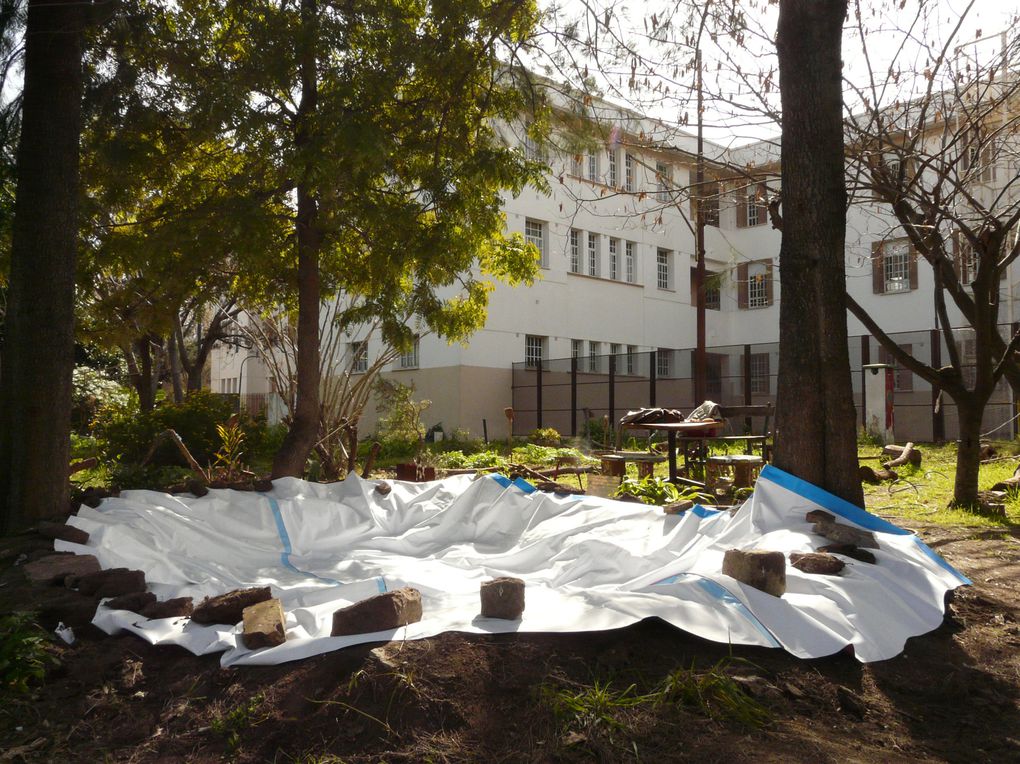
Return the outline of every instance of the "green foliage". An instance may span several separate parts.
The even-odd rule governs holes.
[[[225,425],[216,424],[216,430],[220,440],[220,448],[216,451],[214,465],[219,475],[228,480],[237,479],[245,468],[242,459],[244,453],[245,433],[239,423],[237,416],[232,416]]]
[[[579,727],[590,730],[599,727],[612,729],[624,726],[616,715],[620,710],[637,707],[652,700],[652,696],[636,693],[634,684],[621,691],[613,691],[610,682],[602,683],[596,679],[593,684],[579,689],[557,688],[544,686],[541,691],[545,701],[566,727]]]
[[[164,490],[170,486],[184,481],[195,476],[191,469],[179,466],[167,466],[139,465],[135,463],[128,462],[124,463],[114,463],[110,468],[107,476],[109,484],[123,490],[140,489]],[[82,485],[95,484],[90,482]]]
[[[510,460],[515,463],[536,466],[578,465],[593,464],[597,461],[573,448],[556,448],[531,444],[526,444],[512,449]]]
[[[640,479],[629,477],[624,479],[616,493],[617,496],[630,495],[641,499],[644,503],[659,506],[680,501],[687,500],[698,502],[707,502],[710,497],[697,491],[697,489],[690,487],[681,488],[663,478],[655,476],[649,476]]]
[[[31,613],[17,611],[0,616],[0,694],[15,693],[30,693],[31,685],[39,683],[44,679],[47,669],[58,662],[56,657],[50,649],[49,635],[36,624]]]
[[[85,432],[98,412],[103,409],[125,410],[130,407],[132,400],[132,391],[124,387],[100,370],[85,366],[78,366],[74,369],[72,381],[72,429],[78,432]]]
[[[421,419],[421,414],[431,406],[431,400],[413,401],[414,387],[381,378],[376,386],[378,399],[377,410],[380,414],[378,437],[386,454],[393,455],[406,452],[410,455],[420,451],[426,431]]]
[[[159,433],[169,429],[176,431],[199,464],[209,464],[221,444],[216,426],[227,421],[232,413],[232,402],[228,399],[203,390],[191,393],[180,405],[164,402],[149,412],[125,412],[117,410],[101,411],[96,421],[95,432],[97,438],[102,442],[106,459],[124,464],[140,464]],[[171,443],[165,442],[158,448],[150,462],[154,466],[186,466],[184,459]]]
[[[586,420],[582,428],[581,436],[597,447],[608,447],[612,436],[611,430],[602,418],[591,418]]]
[[[555,429],[550,427],[548,428],[538,428],[529,433],[528,438],[531,442],[537,445],[555,447],[560,445],[562,439],[560,433]]]
[[[755,729],[762,727],[770,718],[768,710],[746,692],[728,671],[731,660],[723,659],[708,671],[699,672],[692,668],[677,668],[665,678],[659,690],[659,702],[676,704],[701,713],[709,718],[733,721]]]
[[[264,694],[258,693],[239,705],[225,713],[219,714],[213,718],[210,724],[210,729],[226,739],[228,750],[235,751],[241,743],[241,735],[248,729],[264,721],[269,717],[259,714],[259,710],[265,699]]]
[[[436,465],[441,468],[452,469],[480,469],[493,467],[505,470],[508,460],[496,451],[489,450],[469,455],[460,450],[453,450],[440,453],[436,455]]]

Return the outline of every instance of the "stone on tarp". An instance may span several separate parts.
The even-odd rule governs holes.
[[[838,554],[871,564],[876,564],[877,561],[875,555],[868,551],[860,548],[852,544],[830,544],[818,548],[817,551],[832,554]]]
[[[523,580],[515,577],[498,577],[491,580],[482,582],[480,587],[481,613],[482,617],[515,620],[520,618],[525,608],[525,584]]]
[[[806,513],[806,520],[811,523],[826,522],[835,522],[836,519],[834,515],[824,510],[816,509]]]
[[[282,644],[286,641],[285,617],[281,601],[274,598],[255,604],[244,609],[242,614],[243,626],[243,642],[250,649],[256,649],[275,646]]]
[[[833,555],[819,552],[809,553],[800,553],[794,552],[790,554],[791,564],[800,571],[811,574],[836,575],[845,567],[845,563]]]
[[[43,522],[38,525],[36,530],[41,535],[48,538],[65,541],[78,544],[86,544],[90,538],[88,533],[76,527],[63,523]]]
[[[143,571],[124,568],[113,568],[81,576],[72,582],[81,594],[97,596],[101,598],[115,597],[133,592],[145,591],[146,583]]]
[[[409,586],[374,596],[334,612],[331,636],[340,636],[391,630],[401,626],[420,621],[422,616],[421,592]]]
[[[839,544],[851,544],[863,548],[879,548],[873,533],[833,521],[822,521],[814,523],[813,532]]]
[[[69,576],[83,576],[101,571],[101,567],[96,557],[92,555],[79,555],[71,553],[58,553],[49,555],[25,564],[22,569],[30,581],[34,583],[47,583],[62,582]]]
[[[139,613],[145,617],[151,619],[174,618],[186,617],[191,615],[194,609],[193,602],[191,597],[180,597],[167,600],[154,602],[143,608]]]
[[[752,587],[777,597],[781,596],[785,592],[786,580],[786,558],[782,552],[755,549],[749,550],[730,549],[725,552],[722,567],[722,572]]]
[[[138,591],[116,597],[106,602],[105,606],[110,609],[125,610],[137,613],[141,613],[144,607],[156,602],[156,594],[146,591]]]
[[[270,586],[235,590],[211,598],[207,597],[195,608],[192,614],[192,621],[203,624],[236,624],[242,620],[243,610],[247,607],[272,598]]]

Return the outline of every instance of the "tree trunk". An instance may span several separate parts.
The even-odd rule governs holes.
[[[151,411],[155,404],[155,390],[152,355],[148,336],[134,341],[132,350],[133,364],[129,363],[130,379],[138,395],[140,411],[145,412]]]
[[[297,186],[296,242],[298,262],[298,314],[296,368],[296,399],[290,428],[273,461],[272,477],[302,477],[306,460],[318,440],[320,398],[319,339],[320,282],[318,261],[322,238],[318,225],[318,203],[309,185],[314,168],[305,166]],[[305,47],[301,59],[301,97],[296,118],[295,144],[300,155],[310,139],[311,119],[317,107],[317,83],[315,50],[316,0],[302,0],[302,25],[306,32],[301,43]]]
[[[167,347],[168,359],[174,399],[174,403],[181,403],[184,399],[184,388],[183,384],[180,357],[177,344],[177,335],[172,329],[168,337]]]
[[[841,33],[847,7],[846,0],[781,0],[777,40],[783,120],[781,156],[783,223],[781,252],[780,348],[776,416],[775,465],[862,507],[864,494],[858,475],[855,410],[853,404],[846,322],[844,249],[846,205],[841,77]]]
[[[980,460],[980,434],[982,419],[983,405],[978,406],[962,405],[957,401],[959,432],[958,451],[954,487],[953,505],[972,509],[978,505],[978,495]]]
[[[3,530],[15,530],[41,518],[58,516],[67,509],[71,396],[74,359],[74,296],[78,224],[77,210],[82,84],[82,54],[85,4],[75,0],[30,0],[27,17],[21,138],[17,158],[17,181],[0,408],[0,525]]]

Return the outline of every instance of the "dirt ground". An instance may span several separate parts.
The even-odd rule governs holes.
[[[0,762],[84,761],[147,762],[556,762],[623,761],[772,762],[1020,761],[1020,526],[998,530],[934,527],[917,529],[924,539],[975,583],[958,591],[941,628],[911,640],[898,658],[865,666],[846,654],[805,662],[778,650],[730,648],[696,639],[653,618],[622,630],[561,635],[474,636],[451,633],[422,641],[361,646],[277,667],[220,669],[217,656],[195,657],[177,647],[153,647],[131,635],[109,637],[82,622],[87,616],[71,591],[26,585],[16,562],[42,555],[52,546],[40,537],[23,536],[0,540],[0,611],[34,609],[48,629],[59,619],[77,623],[78,643],[56,649],[60,660],[33,697],[5,698],[0,706]],[[686,676],[735,676],[737,685],[765,715],[752,725],[727,717],[721,700],[701,705],[652,694],[674,671]]]

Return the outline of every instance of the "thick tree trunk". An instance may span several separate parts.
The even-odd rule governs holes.
[[[167,344],[168,357],[174,400],[175,403],[181,403],[184,399],[184,388],[183,384],[180,360],[177,344],[177,336],[175,332],[171,331]]]
[[[81,113],[84,4],[76,0],[30,0],[27,18],[22,123],[17,162],[17,183],[0,407],[0,525],[5,531],[20,528],[41,518],[58,516],[67,509],[71,388],[74,359],[74,297],[77,237],[78,160]]]
[[[298,324],[296,370],[297,378],[295,407],[290,428],[273,461],[272,477],[293,476],[303,476],[305,462],[318,440],[320,397],[320,351],[319,320],[320,302],[319,251],[322,244],[322,234],[318,227],[318,204],[307,180],[313,173],[313,167],[304,167],[303,180],[297,186],[296,244],[298,260]],[[301,94],[295,132],[295,143],[300,153],[310,140],[310,123],[317,107],[317,83],[315,50],[316,0],[302,0],[302,24],[306,33],[302,42],[304,49],[301,59]]]
[[[978,505],[978,496],[980,461],[980,434],[982,419],[983,405],[977,406],[960,405],[957,400],[959,432],[957,463],[955,476],[953,504],[961,507],[972,508]]]
[[[133,361],[129,361],[129,376],[132,384],[138,394],[140,411],[145,412],[151,411],[154,407],[156,385],[154,379],[154,372],[152,355],[148,336],[133,342],[132,357]]]
[[[783,234],[780,255],[781,290],[780,317],[780,351],[777,395],[775,465],[863,507],[863,493],[858,474],[855,409],[853,405],[846,323],[844,250],[846,202],[843,156],[841,65],[841,33],[847,7],[846,0],[781,0],[777,40],[783,120],[782,153]]]

